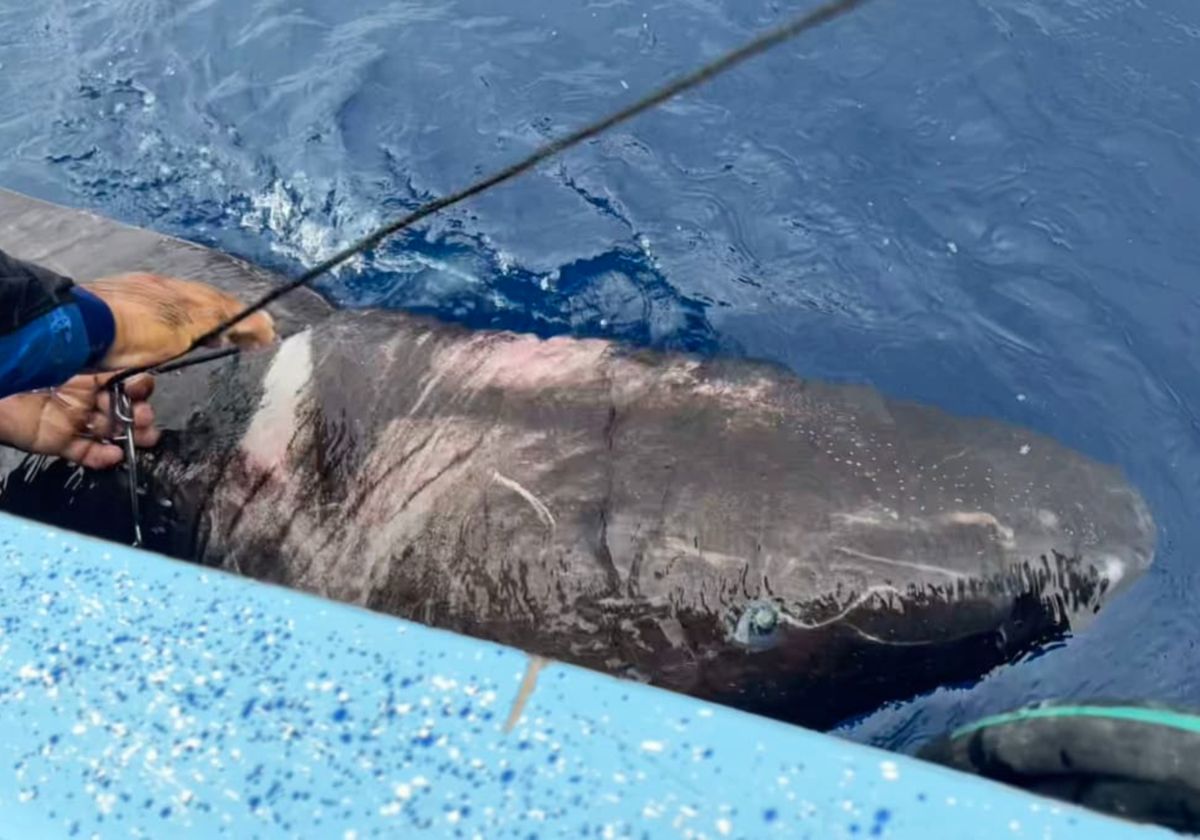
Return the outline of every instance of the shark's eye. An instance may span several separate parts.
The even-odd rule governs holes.
[[[760,650],[772,647],[776,643],[782,621],[779,609],[775,604],[768,601],[757,600],[746,604],[737,618],[733,635],[735,641],[753,650]]]

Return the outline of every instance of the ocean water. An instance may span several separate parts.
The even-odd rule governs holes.
[[[402,307],[480,326],[615,337],[653,346],[771,358],[806,376],[868,382],[890,394],[1025,424],[1123,468],[1149,500],[1161,529],[1156,566],[1083,634],[969,685],[949,686],[843,725],[841,735],[902,751],[972,718],[1036,699],[1115,697],[1200,705],[1200,5],[1194,0],[878,0],[853,17],[817,31],[395,241],[367,261],[320,284],[341,305]],[[386,219],[462,184],[805,8],[781,0],[259,0],[0,0],[0,185],[211,245],[292,274]]]

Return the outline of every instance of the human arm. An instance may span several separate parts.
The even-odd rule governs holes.
[[[164,361],[185,351],[196,338],[211,331],[243,307],[237,299],[205,284],[143,273],[104,278],[81,287],[46,268],[14,258],[0,251],[0,397],[62,383],[82,370],[111,370]],[[274,324],[267,313],[258,313],[222,335],[216,344],[235,344],[247,348],[263,346],[275,340]]]
[[[77,375],[82,370],[113,370],[164,361],[187,350],[196,338],[207,333],[242,309],[239,300],[205,284],[146,274],[104,278],[82,287],[44,267],[12,258],[0,250],[0,443],[36,453],[57,456],[96,469],[114,466],[122,460],[122,450],[108,441],[114,433],[110,402],[104,386],[111,376]],[[136,377],[126,382],[126,391],[133,404],[136,445],[152,446],[159,440],[148,401],[154,385],[150,377]],[[224,334],[217,343],[252,348],[272,343],[276,335],[270,316],[260,312]]]

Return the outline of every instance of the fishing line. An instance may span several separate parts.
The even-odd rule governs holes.
[[[310,283],[353,257],[371,250],[389,237],[432,215],[521,175],[547,160],[651,109],[684,92],[700,85],[744,62],[810,30],[847,14],[866,4],[870,0],[832,0],[763,34],[691,72],[675,79],[628,106],[540,147],[528,156],[456,192],[429,202],[405,216],[383,226],[313,267],[295,279],[272,290],[231,318],[193,341],[186,350],[161,365],[144,365],[125,370],[111,380],[113,387],[136,375],[149,372],[161,373],[215,360],[238,352],[236,348],[186,359],[187,355],[217,339],[225,332],[282,297]]]

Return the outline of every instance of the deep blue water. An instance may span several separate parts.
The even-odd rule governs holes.
[[[1200,341],[1200,5],[1194,0],[879,0],[861,13],[792,44],[394,242],[378,257],[325,283],[322,290],[344,305],[416,308],[475,324],[560,333],[610,335],[659,346],[744,354],[782,361],[802,375],[871,382],[887,393],[1023,423],[1124,468],[1149,499],[1162,530],[1156,567],[1085,632],[1039,657],[1001,669],[975,685],[951,688],[885,709],[842,730],[847,736],[902,750],[966,720],[1037,698],[1114,696],[1200,704]],[[208,244],[292,273],[377,223],[496,167],[802,8],[784,0],[257,0],[0,0],[0,184]]]

